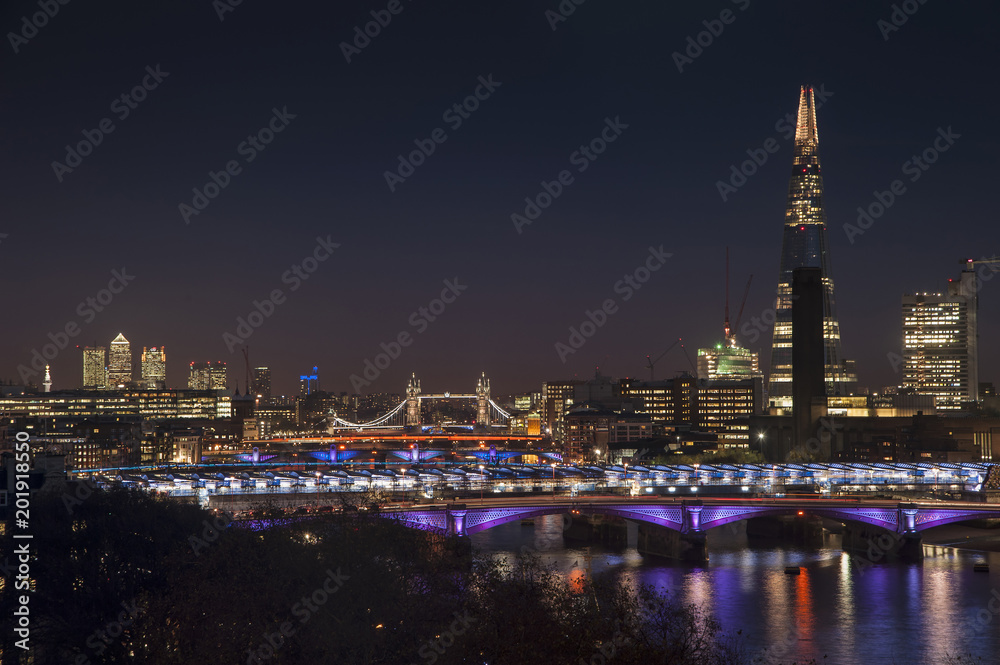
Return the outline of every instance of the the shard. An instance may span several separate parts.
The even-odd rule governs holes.
[[[841,352],[840,329],[836,314],[823,195],[823,182],[819,156],[814,94],[812,88],[801,87],[792,170],[788,189],[780,270],[778,282],[768,394],[770,406],[790,410],[792,399],[792,270],[801,267],[817,267],[822,270],[825,355],[825,386],[828,395],[845,395],[853,390],[857,378],[848,368]]]

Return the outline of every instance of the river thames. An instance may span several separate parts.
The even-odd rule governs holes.
[[[564,516],[537,517],[533,526],[514,522],[473,535],[473,546],[503,556],[526,550],[535,551],[571,582],[590,574],[608,574],[625,583],[647,583],[712,612],[728,632],[742,631],[749,652],[765,663],[809,662],[850,665],[939,663],[945,656],[970,653],[986,663],[1000,663],[1000,554],[925,544],[922,563],[880,562],[870,565],[841,551],[839,535],[828,533],[812,545],[775,541],[747,540],[745,530],[733,525],[709,531],[709,561],[702,565],[642,556],[635,548],[635,527],[630,528],[629,546],[619,547],[563,541]],[[974,572],[975,563],[990,563],[990,573]],[[784,573],[787,566],[801,566],[798,576]]]

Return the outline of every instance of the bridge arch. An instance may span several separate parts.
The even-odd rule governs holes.
[[[678,531],[683,529],[683,509],[682,505],[672,506],[625,506],[594,504],[561,504],[549,506],[475,509],[470,509],[466,517],[466,535],[472,535],[510,522],[549,515],[578,514],[615,516],[654,524]]]
[[[772,517],[798,514],[829,518],[837,521],[861,523],[891,531],[901,530],[898,509],[889,507],[881,508],[846,508],[811,506],[706,506],[702,514],[701,527],[706,530],[739,521],[759,517]]]
[[[472,535],[510,522],[549,515],[578,514],[611,516],[652,524],[683,533],[699,533],[745,519],[802,514],[873,526],[890,532],[914,534],[936,526],[975,519],[1000,518],[1000,510],[938,508],[913,504],[900,504],[896,506],[864,506],[764,505],[703,505],[698,501],[662,504],[625,503],[616,504],[586,503],[563,503],[528,506],[442,508],[400,511],[387,514],[407,526],[443,534]]]
[[[941,509],[917,515],[915,520],[916,524],[916,531],[923,531],[927,529],[952,523],[981,519],[1000,519],[1000,507],[996,510],[954,509]]]

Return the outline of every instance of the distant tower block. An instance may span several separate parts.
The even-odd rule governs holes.
[[[491,423],[490,418],[490,385],[489,380],[485,375],[484,371],[477,383],[476,389],[478,412],[477,423],[484,427],[489,427]]]
[[[420,426],[421,422],[420,395],[421,391],[420,384],[414,373],[409,381],[406,391],[407,403],[407,418],[406,422],[407,426]]]

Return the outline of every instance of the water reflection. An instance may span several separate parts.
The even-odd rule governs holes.
[[[563,539],[563,518],[546,515],[527,527],[515,522],[472,536],[474,546],[509,557],[524,548],[539,554],[577,588],[587,574],[608,574],[622,583],[646,583],[678,595],[683,602],[698,604],[715,613],[726,630],[742,630],[751,653],[762,654],[765,648],[781,662],[809,661],[856,665],[875,663],[933,663],[947,652],[981,655],[984,662],[999,662],[994,654],[1000,653],[1000,567],[1000,554],[985,555],[944,548],[926,548],[926,557],[921,564],[886,563],[864,564],[841,551],[839,538],[827,538],[819,548],[781,544],[747,547],[746,540],[731,533],[710,541],[708,564],[694,565],[662,559],[646,559],[633,548],[609,548],[594,544],[589,546]],[[997,573],[974,573],[973,563],[988,560]],[[785,575],[785,566],[802,566],[801,575]]]

